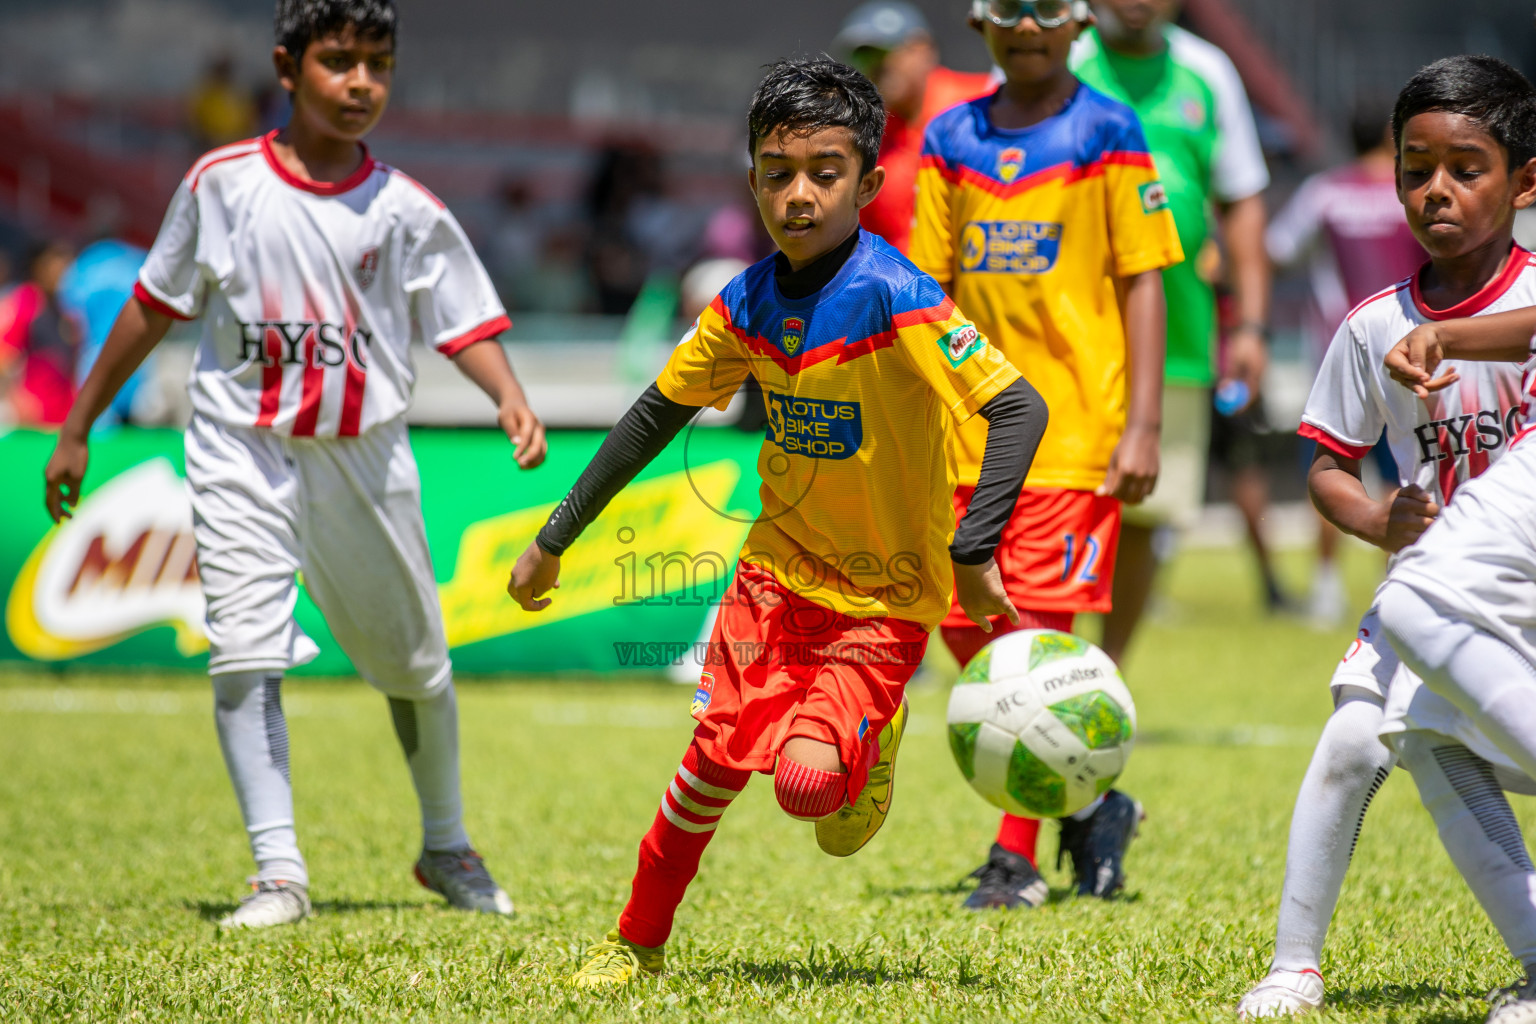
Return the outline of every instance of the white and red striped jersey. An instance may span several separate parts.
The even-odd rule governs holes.
[[[1414,328],[1426,322],[1495,313],[1536,304],[1536,256],[1515,245],[1503,271],[1475,295],[1447,310],[1430,310],[1418,290],[1422,271],[1365,300],[1346,317],[1329,346],[1302,417],[1300,433],[1349,458],[1364,458],[1384,431],[1398,468],[1398,485],[1416,483],[1443,504],[1450,499],[1458,484],[1479,474],[1504,453],[1523,423],[1522,364],[1449,360],[1443,365],[1461,375],[1457,383],[1422,400],[1389,377],[1382,362],[1390,349]]]
[[[350,437],[406,412],[415,376],[408,345],[418,338],[450,356],[511,326],[492,284],[457,221],[438,199],[408,176],[366,155],[357,171],[341,183],[318,183],[297,178],[280,164],[271,147],[272,135],[216,149],[197,162],[180,185],[140,275],[135,295],[149,306],[178,319],[202,318],[202,338],[188,384],[196,413],[233,426],[260,427],[291,436]]]

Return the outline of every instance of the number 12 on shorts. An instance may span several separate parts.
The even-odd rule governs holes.
[[[1098,565],[1101,553],[1099,541],[1092,534],[1082,535],[1068,533],[1063,535],[1064,549],[1061,583],[1073,578],[1075,569],[1077,581],[1086,584],[1094,584],[1098,582]]]

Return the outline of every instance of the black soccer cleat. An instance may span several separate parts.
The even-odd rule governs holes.
[[[1138,833],[1144,814],[1139,803],[1120,791],[1110,789],[1095,812],[1085,821],[1060,818],[1060,842],[1057,861],[1058,869],[1064,856],[1070,855],[1078,895],[1111,898],[1124,888],[1125,879],[1123,863],[1127,848]]]
[[[1010,909],[1020,906],[1035,908],[1044,903],[1048,894],[1048,886],[1035,868],[1027,858],[994,843],[991,848],[988,861],[968,876],[978,879],[978,886],[963,903],[965,907],[972,910],[995,909]]]

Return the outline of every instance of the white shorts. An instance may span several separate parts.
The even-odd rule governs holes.
[[[1526,439],[1478,477],[1460,486],[1440,517],[1418,541],[1399,555],[1387,580],[1409,586],[1452,621],[1461,621],[1499,639],[1536,664],[1536,442]],[[1406,671],[1389,698],[1382,738],[1392,743],[1395,735],[1414,730],[1434,732],[1455,739],[1495,766],[1508,789],[1508,774],[1519,769],[1460,710]]]
[[[1373,604],[1360,621],[1356,638],[1347,649],[1330,680],[1330,688],[1336,706],[1346,689],[1364,690],[1385,702],[1394,678],[1401,668],[1401,660],[1384,638],[1377,607]]]
[[[211,673],[286,669],[311,660],[319,650],[294,621],[298,572],[339,645],[365,680],[390,696],[419,699],[435,695],[452,677],[438,596],[422,519],[418,473],[403,418],[377,425],[354,439],[287,438],[263,429],[232,427],[195,415],[185,436],[187,479],[191,495],[199,572],[206,599]]]

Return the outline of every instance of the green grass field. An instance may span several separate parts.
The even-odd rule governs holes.
[[[237,811],[218,753],[206,683],[198,679],[0,672],[0,1020],[237,1020],[1222,1021],[1269,960],[1292,798],[1329,705],[1324,684],[1351,631],[1322,634],[1260,617],[1246,562],[1234,553],[1195,552],[1176,563],[1168,611],[1144,635],[1126,671],[1138,703],[1143,738],[1122,785],[1144,801],[1151,816],[1131,854],[1128,896],[1114,903],[1067,899],[1050,832],[1041,838],[1054,901],[1038,911],[975,915],[962,910],[960,880],[984,855],[997,815],[966,788],[943,741],[944,673],[911,692],[915,720],[901,756],[897,802],[885,831],[859,856],[838,862],[817,851],[810,826],[784,818],[762,778],[730,810],[678,919],[667,976],[609,995],[574,994],[561,986],[585,946],[611,926],[629,886],[635,851],[690,734],[689,688],[651,683],[464,681],[461,692],[467,809],[475,841],[519,906],[515,920],[491,920],[447,911],[409,875],[419,839],[412,796],[382,698],[355,681],[298,681],[287,687],[300,829],[310,863],[317,916],[297,928],[221,936],[212,922],[232,907],[250,866]],[[1448,862],[1406,776],[1398,772],[1372,807],[1324,959],[1333,1021],[1481,1021],[1484,994],[1518,972]],[[1381,562],[1371,551],[1349,550],[1354,598],[1362,608]]]

